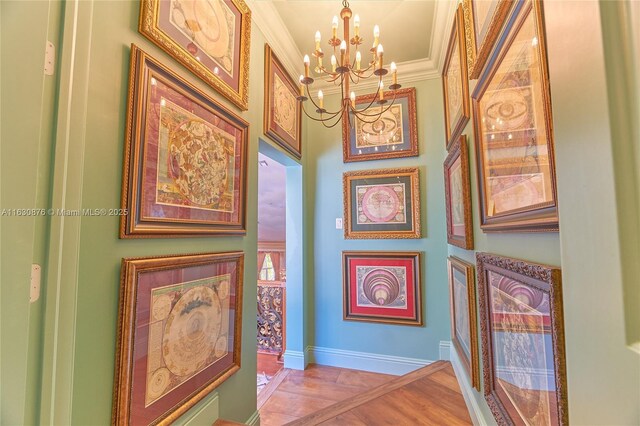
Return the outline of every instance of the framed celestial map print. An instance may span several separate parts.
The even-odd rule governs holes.
[[[243,0],[141,0],[139,31],[196,75],[207,83],[242,110],[248,109],[248,90],[251,22],[251,11]]]
[[[556,183],[551,105],[541,2],[518,1],[515,5],[487,68],[479,80],[473,94],[474,124],[480,204],[481,227],[485,232],[500,231],[526,232],[539,231],[558,231]]]
[[[298,90],[295,82],[287,72],[268,44],[265,44],[265,88],[264,133],[279,145],[298,159],[301,159],[301,118],[302,111],[300,101],[297,100]]]
[[[468,250],[473,249],[473,233],[471,204],[470,181],[469,165],[466,135],[461,135],[459,139],[452,144],[444,164],[445,198],[447,226],[447,239],[449,243]]]
[[[479,294],[485,398],[499,425],[568,425],[567,390],[562,299],[561,271],[557,268],[485,253],[476,253]]]
[[[450,294],[451,328],[452,342],[474,388],[480,390],[478,347],[476,312],[476,296],[473,266],[451,255],[448,259],[448,271]]]
[[[470,79],[477,79],[481,72],[493,47],[501,29],[505,22],[510,8],[513,4],[515,0],[463,0],[462,4],[464,13],[465,30],[467,54],[467,60]]]
[[[417,168],[399,168],[348,172],[343,174],[344,210],[344,215],[346,222],[344,233],[346,239],[364,239],[421,238],[420,217],[419,173]]]
[[[246,162],[249,124],[179,77],[136,46],[132,44],[122,194],[121,203],[127,214],[121,217],[120,238],[230,235],[246,234]]]
[[[372,109],[372,116],[363,121],[352,114],[349,120],[343,120],[343,162],[348,162],[418,156],[418,145],[416,105],[416,88],[406,88],[390,92],[384,92],[385,99],[393,100],[393,104],[386,104]],[[358,109],[368,107],[375,99],[375,93],[356,97],[355,104]]]
[[[422,256],[420,252],[409,252],[343,251],[344,319],[348,320],[422,326],[421,276],[420,272]]]
[[[448,150],[450,146],[459,136],[468,122],[470,117],[468,77],[468,72],[466,58],[466,44],[464,32],[464,21],[462,7],[459,5],[457,9],[447,48],[443,70],[443,83],[445,118],[446,145]]]
[[[170,424],[233,374],[240,369],[243,272],[244,256],[242,252],[229,252],[142,258],[124,258],[122,262],[119,313],[112,420],[112,424],[133,426],[142,425]]]

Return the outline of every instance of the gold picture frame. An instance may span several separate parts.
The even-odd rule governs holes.
[[[250,51],[251,11],[243,0],[215,0],[210,3],[210,8],[203,11],[198,2],[172,2],[164,0],[142,0],[140,6],[139,31],[171,56],[242,110],[248,110],[249,67]],[[215,37],[209,36],[204,31],[209,28],[217,30]],[[216,26],[210,26],[208,22],[217,22]],[[206,26],[199,21],[208,21]]]
[[[244,254],[240,252],[224,252],[122,259],[121,279],[112,417],[112,425],[169,425],[241,368],[242,305],[244,262]],[[185,327],[188,327],[189,337],[185,337]]]
[[[265,134],[297,159],[300,160],[302,155],[302,114],[301,101],[297,100],[298,92],[297,86],[269,45],[265,43],[265,63],[264,88],[265,92],[264,101],[264,116],[263,129]]]
[[[476,292],[473,265],[466,262],[454,256],[448,256],[448,273],[450,294],[451,336],[452,342],[462,363],[471,381],[472,386],[479,391],[480,387],[479,357],[477,327],[476,302]]]
[[[442,76],[445,119],[446,146],[447,150],[463,131],[470,118],[470,111],[468,77],[465,31],[462,7],[459,5],[456,11],[455,17],[451,31],[444,63]]]
[[[493,47],[503,25],[514,0],[463,0],[462,4],[464,16],[468,71],[469,79],[477,79],[481,72]]]
[[[344,235],[345,239],[421,239],[419,173],[418,167],[407,168],[383,169],[347,172],[343,174],[344,215],[345,219]]]
[[[470,176],[467,139],[466,135],[461,135],[458,140],[454,142],[450,148],[449,153],[443,164],[444,168],[445,197],[447,228],[447,239],[448,243],[470,251],[474,246],[473,225],[471,203]]]
[[[481,227],[484,232],[558,232],[557,197],[552,112],[544,30],[543,8],[540,1],[519,0],[513,8],[499,41],[489,59],[489,66],[485,68],[475,88],[472,98]]]

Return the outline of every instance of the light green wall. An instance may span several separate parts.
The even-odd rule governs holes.
[[[307,192],[315,198],[311,201],[309,230],[314,236],[312,252],[307,253],[308,259],[313,259],[312,285],[310,302],[313,307],[310,344],[316,347],[431,360],[439,359],[439,342],[449,340],[449,313],[446,262],[446,242],[442,161],[444,153],[444,135],[442,89],[440,78],[405,84],[405,87],[416,87],[418,137],[420,155],[416,157],[349,163],[343,163],[341,126],[326,129],[320,124],[308,120],[308,161],[306,174],[308,181]],[[426,325],[421,327],[369,323],[343,320],[342,303],[343,293],[341,255],[342,250],[423,251],[422,280],[423,317]],[[343,217],[343,171],[404,167],[419,167],[421,215],[423,239],[369,240],[344,240],[343,229],[335,230],[335,219]],[[327,109],[335,109],[339,103],[339,94],[325,97]]]
[[[43,75],[45,45],[48,39],[58,47],[61,3],[45,1],[35,2],[1,1],[0,6],[1,74],[1,186],[0,209],[23,209],[44,208],[48,207],[55,105],[56,77]],[[39,401],[39,385],[41,369],[42,329],[44,294],[34,303],[29,303],[29,290],[31,263],[39,264],[45,277],[47,269],[46,257],[48,217],[42,215],[35,217],[0,216],[1,252],[0,297],[1,301],[0,424],[36,424]]]

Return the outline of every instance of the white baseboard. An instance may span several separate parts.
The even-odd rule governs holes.
[[[454,346],[450,344],[450,359],[459,384],[473,424],[477,426],[486,426],[496,423],[493,421],[488,421],[484,416],[476,399],[476,394],[463,367]]]
[[[286,350],[284,354],[284,367],[286,368],[298,370],[304,370],[309,362],[309,357],[308,353],[310,348],[308,347],[304,352],[300,351]]]
[[[449,341],[440,341],[439,346],[439,359],[442,360],[450,360],[450,352],[451,342]]]
[[[253,426],[260,426],[260,420],[259,411],[255,411],[251,417],[245,422],[246,425]]]
[[[310,361],[322,365],[353,369],[386,374],[399,375],[403,375],[432,363],[430,360],[385,355],[319,347],[312,346],[308,348],[310,357]]]

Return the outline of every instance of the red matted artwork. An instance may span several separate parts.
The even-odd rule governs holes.
[[[242,296],[243,252],[231,252],[149,258],[123,259],[119,319],[119,333],[114,390],[113,424],[131,425],[170,424],[240,368],[240,345]]]
[[[422,322],[421,280],[420,276],[421,252],[408,252],[344,251],[343,257],[344,311],[344,320],[390,323],[421,326]]]
[[[245,215],[246,155],[248,136],[248,124],[160,64],[140,49],[132,45],[125,160],[121,207],[129,213],[121,218],[120,238],[175,236],[182,235],[245,234]]]

